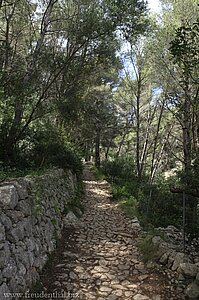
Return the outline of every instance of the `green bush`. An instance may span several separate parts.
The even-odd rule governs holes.
[[[49,125],[44,127],[40,127],[31,137],[29,143],[23,143],[26,145],[23,147],[21,147],[21,157],[24,158],[27,163],[30,167],[36,168],[40,168],[56,166],[65,169],[69,168],[76,174],[80,175],[82,171],[82,166],[81,157],[74,145],[66,141],[64,137],[55,127]],[[27,144],[30,145],[28,148]]]
[[[135,170],[134,163],[132,159],[128,157],[119,157],[112,161],[106,161],[102,162],[102,165],[105,175],[114,180],[117,179],[123,179],[134,178],[135,176]]]
[[[182,195],[178,194],[172,194],[169,189],[169,184],[177,179],[172,178],[168,181],[161,177],[155,184],[151,185],[147,182],[147,178],[145,178],[140,182],[135,175],[132,161],[128,159],[122,158],[114,161],[104,163],[103,165],[104,171],[111,184],[113,199],[119,202],[122,208],[131,216],[135,215],[139,218],[141,225],[147,229],[151,225],[155,227],[165,227],[169,225],[179,226],[180,227],[182,223]]]
[[[152,261],[156,260],[157,256],[157,254],[158,246],[155,246],[152,242],[153,237],[156,236],[160,236],[159,232],[153,229],[151,230],[149,230],[149,231],[146,236],[145,236],[138,240],[137,245],[140,249],[142,253],[144,262]]]
[[[80,177],[82,173],[83,168],[80,154],[77,148],[72,144],[67,141],[63,133],[59,131],[56,127],[51,125],[52,124],[36,124],[35,127],[31,127],[25,135],[24,139],[19,142],[16,147],[14,160],[9,162],[5,161],[0,162],[0,180],[3,180],[7,178],[14,177],[24,176],[29,174],[32,175],[42,174],[45,170],[53,167],[57,167],[65,169],[70,169]]]

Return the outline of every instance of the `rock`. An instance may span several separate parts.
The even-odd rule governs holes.
[[[106,267],[99,266],[95,266],[93,270],[92,269],[91,273],[105,273],[109,271],[110,270]]]
[[[123,295],[123,291],[121,290],[116,290],[112,292],[115,293],[113,294],[117,296],[120,297]]]
[[[2,249],[0,251],[0,268],[4,268],[7,264],[9,260],[11,254],[10,252],[9,245],[6,241],[3,245]]]
[[[198,299],[199,295],[199,285],[195,282],[191,282],[193,283],[189,284],[185,291],[185,294],[191,299]]]
[[[23,239],[25,235],[24,226],[24,222],[22,221],[18,223],[16,227],[11,230],[7,235],[8,242],[9,241],[15,243],[17,243],[19,241],[23,240]]]
[[[163,241],[161,237],[159,236],[154,236],[152,239],[152,241],[153,245],[158,247]]]
[[[150,298],[148,296],[140,294],[138,294],[134,296],[133,299],[134,300],[150,300]]]
[[[137,278],[141,281],[142,281],[148,278],[150,276],[146,275],[141,275]]]
[[[172,268],[173,271],[175,271],[179,268],[180,264],[185,262],[186,258],[186,255],[184,253],[180,253],[180,252],[176,254],[174,260]]]
[[[15,262],[13,258],[10,258],[10,259],[7,264],[5,268],[3,269],[2,273],[3,277],[10,279],[10,278],[14,277],[17,271],[17,267]]]
[[[0,207],[4,208],[5,209],[14,209],[16,206],[18,202],[18,195],[15,186],[13,184],[9,184],[11,185],[0,186]]]
[[[0,216],[1,223],[3,224],[6,230],[9,230],[11,228],[12,224],[11,220],[10,219],[6,214],[2,212]]]
[[[118,298],[118,296],[116,295],[110,295],[105,299],[108,300],[117,300]]]
[[[12,300],[12,298],[13,297],[9,296],[10,291],[6,283],[3,283],[0,287],[0,299]],[[6,296],[5,298],[5,294],[7,294]]]
[[[185,277],[180,273],[178,277],[178,281],[184,281],[185,279]]]
[[[168,268],[172,268],[173,266],[174,261],[176,256],[176,252],[174,250],[170,250],[169,257],[168,255],[168,260],[167,264]]]
[[[21,178],[16,178],[18,179],[13,182],[13,183],[17,191],[19,198],[20,199],[27,199],[29,195],[28,194],[28,190],[30,187],[30,183],[27,179]]]
[[[25,243],[26,244],[29,251],[33,251],[35,248],[35,241],[33,237],[31,238],[26,238]]]
[[[71,212],[68,212],[66,216],[64,217],[63,222],[65,227],[72,227],[77,228],[81,226],[81,222],[76,216],[73,212],[69,211]]]
[[[28,270],[26,276],[25,274],[26,282],[28,287],[33,286],[37,281],[38,279],[39,281],[39,275],[36,270],[35,268],[32,268]]]
[[[125,291],[124,293],[126,297],[130,297],[134,295],[134,292],[132,291]]]
[[[99,290],[102,292],[106,292],[109,293],[113,290],[112,289],[106,286],[104,286],[102,285]]]
[[[0,271],[0,286],[3,282],[3,280],[2,271]]]
[[[77,274],[75,274],[75,273],[71,271],[69,275],[69,278],[73,280],[77,280],[78,278]]]
[[[27,200],[20,200],[17,205],[16,208],[18,210],[22,212],[23,212],[24,216],[30,216],[31,214],[31,207]]]
[[[161,296],[159,295],[153,295],[152,298],[152,300],[161,300]]]
[[[5,229],[3,225],[1,223],[0,225],[0,242],[5,240]]]
[[[24,214],[22,212],[14,210],[7,210],[6,213],[6,215],[10,218],[13,223],[18,223],[18,222],[23,220],[24,218]]]
[[[196,280],[198,284],[199,282],[199,271],[196,276]]]
[[[167,265],[169,255],[170,253],[170,251],[165,252],[162,256],[161,256],[159,260],[160,262],[161,263],[165,265],[166,263]]]
[[[22,263],[19,263],[18,266],[18,275],[23,277],[27,272],[26,268],[25,267]]]
[[[196,276],[199,271],[199,266],[198,268],[195,264],[187,263],[181,263],[178,269],[179,272],[188,277],[196,277]]]
[[[16,278],[16,276],[14,277],[12,277],[9,282],[8,285],[8,287],[11,293],[12,291],[13,293],[19,290],[18,282]]]

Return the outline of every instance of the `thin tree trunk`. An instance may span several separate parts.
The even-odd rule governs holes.
[[[165,98],[162,103],[159,116],[158,121],[156,132],[154,139],[154,144],[152,158],[151,164],[150,179],[150,183],[152,183],[155,173],[155,161],[156,153],[158,145],[158,140],[160,128],[161,123],[163,114],[164,106],[165,102]]]
[[[100,130],[98,127],[96,131],[95,146],[95,165],[98,169],[99,168],[101,163],[100,152]]]
[[[140,107],[141,89],[141,75],[139,74],[137,85],[138,85],[137,88],[136,106],[136,162],[137,170],[138,180],[141,180],[142,174],[142,172],[140,162]]]

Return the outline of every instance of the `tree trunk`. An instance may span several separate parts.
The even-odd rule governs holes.
[[[141,180],[142,174],[141,166],[140,161],[140,106],[141,88],[141,81],[140,74],[138,80],[137,85],[138,83],[137,89],[136,106],[136,160],[137,172],[138,180]]]
[[[98,127],[96,131],[95,146],[95,165],[98,169],[100,166],[101,161],[100,156],[100,130]]]
[[[192,127],[191,100],[191,93],[190,89],[189,80],[188,79],[184,82],[186,82],[185,93],[184,97],[183,118],[183,144],[184,162],[185,180],[186,188],[189,190],[191,187],[192,183],[190,179],[191,179],[191,172],[192,150]],[[194,234],[196,230],[197,210],[197,205],[198,201],[197,199],[190,196],[188,197],[187,206],[187,230],[192,234]]]

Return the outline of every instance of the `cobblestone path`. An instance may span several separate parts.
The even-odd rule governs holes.
[[[62,241],[59,246],[50,264],[49,270],[41,274],[41,284],[46,293],[56,293],[56,299],[107,300],[145,300],[149,299],[154,300],[180,300],[185,299],[183,295],[178,292],[173,283],[172,273],[167,273],[156,269],[155,271],[147,268],[141,260],[139,252],[136,246],[136,240],[139,230],[137,222],[125,216],[124,214],[111,199],[107,182],[103,181],[96,182],[91,173],[86,166],[84,179],[86,190],[85,198],[83,199],[85,210],[82,220],[82,226],[77,229],[65,230]]]

